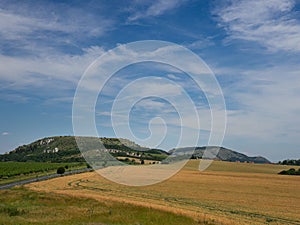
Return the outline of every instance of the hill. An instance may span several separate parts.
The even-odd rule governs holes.
[[[25,162],[29,161],[40,162],[83,162],[85,161],[78,147],[74,136],[57,136],[53,137],[48,137],[41,139],[29,144],[20,146],[6,154],[0,155],[0,161],[10,161]],[[90,146],[85,146],[92,150],[100,146],[96,145],[100,140],[112,156],[119,157],[121,161],[136,162],[143,160],[149,160],[160,161],[164,159],[168,156],[168,153],[159,149],[153,149],[142,147],[135,143],[126,139],[86,137],[78,137],[78,140],[82,143],[90,143]],[[84,140],[84,142],[80,141]]]
[[[203,155],[205,150],[207,150],[207,153],[213,153],[213,155],[216,155],[215,160],[234,162],[238,161],[239,162],[243,162],[264,163],[270,163],[270,161],[265,158],[261,156],[250,157],[244,154],[228,149],[223,147],[209,146],[204,146],[200,147],[189,147],[173,149],[169,151],[170,154],[177,155],[181,155],[184,157],[192,158],[197,159],[208,158],[204,156]]]

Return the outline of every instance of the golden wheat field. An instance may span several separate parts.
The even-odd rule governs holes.
[[[126,186],[114,183],[103,178],[95,172],[86,173],[57,178],[27,185],[29,189],[36,191],[55,193],[71,196],[92,198],[101,202],[118,202],[162,210],[189,216],[200,223],[215,224],[300,224],[300,195],[299,191],[300,183],[300,176],[277,175],[280,170],[291,168],[291,166],[252,164],[244,163],[236,163],[215,161],[206,171],[200,172],[197,170],[199,161],[195,160],[191,160],[181,171],[171,178],[164,182],[149,186],[139,187],[134,187]]]

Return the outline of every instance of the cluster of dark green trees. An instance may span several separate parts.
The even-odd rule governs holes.
[[[300,166],[300,159],[294,159],[290,160],[292,159],[286,159],[288,160],[279,161],[278,164],[285,165],[289,165]]]
[[[284,170],[278,173],[278,174],[285,175],[300,175],[300,168],[297,170],[293,168],[292,168],[288,170]]]

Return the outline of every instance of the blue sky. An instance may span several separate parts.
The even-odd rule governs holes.
[[[77,85],[85,69],[97,58],[112,48],[129,42],[145,40],[163,40],[185,46],[201,57],[213,71],[223,91],[227,109],[227,127],[223,145],[250,155],[262,155],[274,161],[289,158],[299,158],[300,136],[300,105],[299,101],[300,93],[300,24],[300,1],[284,0],[238,1],[236,0],[220,1],[173,0],[145,1],[0,1],[0,109],[0,152],[4,153],[22,144],[29,143],[40,137],[59,135],[72,135],[72,103]],[[116,74],[112,80],[107,84],[103,93],[108,100],[113,100],[124,85],[133,80],[147,76],[166,77],[185,88],[206,121],[207,103],[201,90],[196,90],[192,81],[181,72],[149,64],[129,66]],[[145,138],[149,133],[148,125],[152,118],[160,117],[173,126],[179,117],[170,104],[162,99],[148,97],[133,107],[131,115],[133,123],[130,125],[138,137]],[[112,105],[99,101],[96,108],[96,121],[100,136],[114,136],[110,123],[109,110]],[[167,130],[170,135],[160,147],[167,149],[175,147],[179,128]],[[172,88],[162,82],[160,87],[155,86],[158,94],[163,90],[173,94]],[[153,131],[161,131],[161,121],[155,119],[152,124]],[[207,133],[204,129],[198,145],[206,144]],[[145,95],[147,88],[141,88],[141,93]]]

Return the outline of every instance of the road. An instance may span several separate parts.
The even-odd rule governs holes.
[[[30,179],[13,182],[8,184],[0,185],[0,190],[8,189],[13,187],[16,186],[27,184],[40,181],[47,180],[53,178],[58,177],[75,174],[91,171],[94,169],[88,168],[83,168],[85,169],[80,169],[76,170],[68,171],[61,175],[62,174],[52,174],[44,176],[33,178]]]

